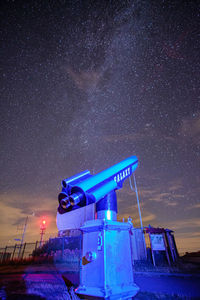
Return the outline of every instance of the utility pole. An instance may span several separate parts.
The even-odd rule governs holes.
[[[27,225],[28,221],[28,217],[27,215],[25,222],[23,231],[22,235],[21,242],[19,249],[18,258],[20,258],[21,251],[23,244],[25,236]]]
[[[40,227],[40,235],[41,235],[39,247],[42,247],[43,243],[44,242],[43,237],[45,233],[46,227],[46,221],[43,217]]]
[[[28,217],[27,215],[26,219],[23,232],[21,242],[21,244],[23,244],[26,231],[28,221]]]

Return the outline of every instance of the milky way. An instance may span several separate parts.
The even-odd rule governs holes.
[[[60,180],[86,169],[96,173],[132,155],[137,155],[140,162],[136,174],[145,225],[168,227],[174,230],[178,240],[180,251],[185,251],[188,245],[193,249],[198,249],[199,228],[200,192],[200,120],[199,73],[198,12],[197,1],[59,1],[4,1],[1,8],[1,175],[0,197],[3,212],[10,213],[10,217],[1,219],[3,228],[7,228],[1,239],[4,243],[16,224],[21,223],[27,215],[35,211],[36,218],[44,214],[51,216],[52,230],[55,230],[55,216],[57,205],[57,194],[60,189]],[[119,211],[120,218],[132,215],[135,226],[139,226],[135,195],[126,183],[125,187],[118,193]]]

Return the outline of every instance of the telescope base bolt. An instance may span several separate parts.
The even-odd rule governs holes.
[[[86,260],[89,262],[90,262],[94,261],[97,257],[97,256],[96,252],[94,252],[90,251],[86,253],[85,256]]]
[[[111,300],[130,299],[136,295],[140,288],[134,283],[132,259],[130,243],[130,234],[131,224],[118,222],[117,221],[97,219],[85,222],[81,229],[83,236],[83,247],[82,252],[90,263],[82,264],[80,278],[80,284],[76,291],[77,294],[93,297],[98,297]]]

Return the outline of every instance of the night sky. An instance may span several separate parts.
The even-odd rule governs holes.
[[[57,196],[61,188],[61,180],[87,169],[94,174],[132,155],[136,155],[140,163],[135,173],[142,211],[143,224],[174,229],[179,252],[200,250],[200,135],[199,58],[198,25],[199,13],[197,1],[152,0],[130,1],[69,1],[61,0],[5,1],[1,2],[0,17],[0,37],[1,137],[0,224],[1,232],[0,245],[15,244],[14,238],[19,238],[25,218],[29,216],[25,241],[34,241],[39,238],[39,223],[42,216],[46,216],[48,220],[46,238],[57,233],[55,218],[58,204]],[[132,217],[134,226],[140,226],[135,193],[131,190],[127,179],[123,189],[118,192],[118,219]]]

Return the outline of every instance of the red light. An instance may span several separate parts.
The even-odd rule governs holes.
[[[47,222],[45,218],[43,217],[40,221],[40,227],[41,229],[45,229],[47,225]]]

